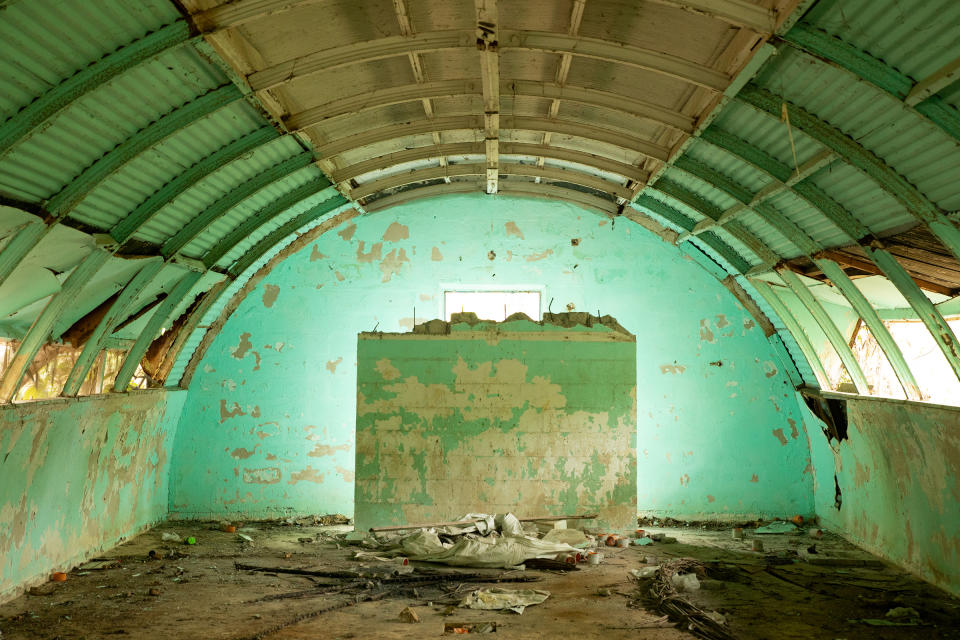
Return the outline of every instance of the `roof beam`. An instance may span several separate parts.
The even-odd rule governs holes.
[[[259,228],[267,224],[271,221],[302,201],[319,195],[328,190],[334,191],[326,178],[320,178],[296,188],[273,201],[269,204],[251,215],[222,239],[202,257],[202,261],[207,268],[213,267],[219,261]],[[338,200],[337,204],[330,208],[346,202],[339,194],[332,194],[328,200]]]
[[[618,42],[552,32],[501,29],[497,32],[499,50],[526,50],[585,57],[628,66],[670,77],[716,92],[723,92],[731,82],[731,77],[706,65],[701,65],[679,57]],[[318,51],[265,68],[250,75],[247,80],[255,91],[273,88],[320,72],[350,64],[360,64],[416,52],[425,52],[457,48],[470,48],[476,46],[476,34],[471,31],[466,39],[464,30],[419,33],[411,37],[395,36]]]
[[[2,261],[0,261],[0,283],[16,268],[33,248],[37,246],[58,221],[63,219],[99,185],[145,151],[164,139],[212,112],[242,98],[238,89],[233,84],[220,87],[168,113],[124,141],[102,156],[45,203],[46,218],[44,227],[40,229],[31,227],[23,230],[15,239],[4,248]]]
[[[922,395],[918,385],[899,347],[871,304],[837,263],[826,258],[818,257],[813,260],[823,273],[848,301],[867,327],[886,356],[908,399],[921,401]]]
[[[905,178],[883,162],[880,158],[848,136],[805,110],[788,102],[783,98],[755,85],[748,85],[738,94],[737,99],[772,117],[780,119],[782,109],[788,109],[791,124],[836,153],[843,160],[872,178],[878,186],[900,202],[910,214],[928,226],[929,230],[960,260],[960,231],[937,206]]]
[[[816,255],[854,269],[875,275],[884,275],[884,272],[867,258],[860,259],[837,250],[824,250],[817,253]],[[911,275],[911,279],[920,289],[947,296],[952,298],[956,293],[956,289],[922,279]]]
[[[404,172],[381,179],[362,184],[351,192],[350,196],[357,200],[371,196],[385,190],[391,189],[418,182],[448,177],[480,175],[486,176],[486,166],[479,164],[457,164],[408,172]],[[564,181],[583,186],[620,197],[629,197],[629,190],[621,185],[577,171],[538,166],[531,164],[509,163],[501,163],[500,173],[506,175],[519,175],[533,177],[539,176],[546,179]]]
[[[586,0],[573,0],[573,4],[567,33],[572,36],[578,35],[584,12]],[[561,87],[566,84],[572,62],[572,54],[564,52],[561,56],[555,76],[555,84]],[[554,97],[548,110],[548,117],[552,119],[557,117],[561,103],[559,99]],[[552,133],[546,131],[542,137],[542,145],[550,145]],[[544,166],[544,157],[537,159],[538,166]]]
[[[184,20],[178,20],[118,49],[76,72],[21,109],[14,115],[0,125],[0,156],[4,155],[10,148],[27,140],[42,124],[79,99],[109,82],[126,71],[154,57],[181,46],[191,40],[190,26]]]
[[[126,242],[160,210],[206,177],[227,165],[278,138],[277,132],[270,126],[265,126],[236,139],[185,170],[148,197],[110,229],[109,234],[121,244]]]
[[[621,131],[603,128],[570,120],[523,116],[503,116],[500,120],[500,129],[528,131],[547,131],[557,135],[573,136],[604,143],[638,153],[665,162],[670,150]],[[447,116],[429,120],[414,121],[386,126],[335,139],[316,148],[321,157],[328,158],[363,147],[387,142],[395,139],[438,131],[471,130],[479,132],[484,126],[480,116]]]
[[[165,263],[161,258],[155,257],[148,260],[144,264],[124,287],[86,341],[82,351],[75,362],[60,395],[70,397],[77,395],[93,364],[104,347],[104,340],[112,334],[118,322],[127,315],[130,306],[142,292],[159,274]]]
[[[832,389],[831,383],[810,338],[773,288],[768,282],[754,278],[749,278],[750,282],[766,301],[777,317],[778,316],[794,339],[808,363],[821,389]]]
[[[268,186],[291,175],[296,172],[315,163],[312,152],[304,152],[280,162],[250,179],[228,192],[201,212],[164,243],[160,253],[165,257],[170,257],[181,250],[208,227],[212,223],[228,211]]]
[[[397,86],[348,97],[306,109],[288,116],[284,120],[284,124],[289,131],[297,131],[318,125],[326,124],[337,118],[359,114],[403,103],[421,100],[426,98],[483,96],[483,86],[472,79],[437,81],[419,84]],[[566,86],[560,87],[551,83],[536,81],[505,81],[500,88],[501,92],[514,96],[536,97],[565,100],[612,110],[667,126],[685,133],[692,133],[694,126],[692,117],[637,99],[629,98],[615,93],[580,87]]]
[[[794,294],[808,311],[816,323],[823,331],[832,347],[839,357],[842,364],[850,376],[858,393],[867,396],[871,393],[866,378],[847,341],[821,304],[797,275],[787,268],[778,268],[777,272],[781,279]]]
[[[191,18],[202,32],[211,33],[241,26],[248,23],[304,6],[326,2],[330,0],[234,0],[194,14]]]
[[[498,189],[499,173],[500,75],[499,67],[498,32],[499,24],[497,0],[475,0],[475,7],[477,14],[477,47],[480,52],[481,77],[484,108],[484,136],[486,165],[486,194],[496,194]]]
[[[143,330],[127,353],[115,379],[113,391],[120,392],[125,391],[139,364],[141,359],[149,346],[177,306],[182,303],[203,274],[195,271],[188,271],[174,286],[167,297],[157,307],[150,317]]]
[[[949,325],[930,300],[926,297],[907,272],[892,254],[882,248],[878,243],[874,243],[878,246],[863,246],[868,256],[883,272],[887,279],[895,285],[925,325],[956,376],[960,379],[960,345],[955,334]]]
[[[886,63],[844,41],[810,25],[798,24],[781,37],[782,41],[806,54],[849,72],[892,96],[914,110],[956,140],[960,140],[960,112],[940,98],[933,89],[940,90],[955,81],[960,73],[960,60],[953,61],[929,77],[917,82]]]
[[[370,172],[387,169],[396,165],[440,156],[483,155],[486,146],[480,142],[442,144],[438,147],[432,146],[417,147],[368,159],[340,169],[333,174],[334,181],[338,183],[345,182]],[[503,142],[499,146],[502,155],[518,155],[547,158],[577,163],[620,175],[636,181],[644,181],[648,174],[638,167],[594,154],[565,148],[533,144]]]
[[[776,17],[775,12],[746,0],[648,0],[655,3],[673,7],[719,20],[731,25],[749,29],[757,33],[766,34],[772,33],[775,27]]]
[[[107,261],[110,254],[95,248],[72,271],[58,292],[54,294],[23,337],[11,361],[0,377],[0,404],[11,402],[17,391],[27,369],[39,350],[48,340],[54,326],[76,296]]]
[[[933,73],[917,82],[904,99],[905,104],[913,107],[929,98],[960,80],[960,56],[945,65]]]

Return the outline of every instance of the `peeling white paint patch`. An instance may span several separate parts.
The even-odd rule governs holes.
[[[335,373],[337,367],[343,360],[342,356],[335,360],[327,361],[326,365],[326,369],[332,373]]]
[[[438,262],[443,260],[443,256],[441,252],[438,247],[434,246],[432,249],[431,258],[432,261]]]
[[[264,284],[264,292],[262,298],[263,305],[268,308],[272,307],[276,300],[279,294],[280,288],[279,286],[270,284]]]
[[[508,236],[514,235],[522,240],[524,239],[524,235],[518,227],[514,221],[509,221],[505,223],[505,231]]]
[[[409,238],[409,227],[396,222],[392,222],[383,234],[383,240],[391,242],[395,242]]]

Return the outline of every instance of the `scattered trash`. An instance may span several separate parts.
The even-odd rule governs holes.
[[[824,533],[822,529],[816,528],[810,528],[807,532],[810,537],[818,538],[822,538]]]
[[[653,540],[648,537],[642,537],[633,539],[632,544],[638,546],[644,546],[648,545],[653,544]]]
[[[590,541],[586,535],[581,531],[576,529],[553,529],[543,536],[542,540],[548,542],[566,544],[578,548],[584,548],[590,545]]]
[[[421,619],[414,609],[410,607],[406,607],[400,612],[399,617],[402,622],[409,623],[420,623]]]
[[[63,572],[53,572],[50,577],[51,582],[65,582],[67,578],[67,574]]]
[[[919,619],[920,615],[918,611],[911,607],[896,607],[886,612],[885,617],[891,619],[899,620],[908,619]]]
[[[756,534],[778,534],[791,533],[797,531],[797,526],[791,522],[783,521],[775,521],[763,527],[758,527],[755,531]]]
[[[46,584],[32,587],[28,590],[29,595],[34,596],[43,596],[52,595],[56,590],[56,585],[50,584]]]
[[[158,588],[154,587],[149,589],[148,594],[151,596],[160,596],[162,591]]]
[[[460,606],[472,609],[491,610],[511,610],[521,615],[526,607],[544,602],[550,595],[548,591],[530,590],[513,590],[497,588],[475,590],[460,602]]]
[[[161,537],[163,541],[176,542],[181,542],[182,538],[178,534],[169,532],[164,532]]]
[[[850,620],[850,622],[858,622],[872,626],[918,626],[922,624],[919,612],[915,609],[911,607],[896,607],[887,611],[884,618],[858,619]]]
[[[236,526],[231,524],[227,524],[222,526],[222,530],[225,532],[230,533],[235,533],[236,531]]]
[[[677,543],[678,539],[674,537],[664,536],[661,540],[662,543],[666,544]]]
[[[643,567],[639,569],[634,569],[630,570],[630,574],[635,578],[642,579],[651,578],[655,576],[657,572],[660,568],[659,566],[649,566],[647,567]]]
[[[674,574],[671,579],[672,586],[679,591],[694,591],[700,589],[700,583],[695,573],[689,573],[687,574]]]
[[[443,634],[458,634],[481,633],[496,633],[497,623],[491,621],[489,622],[452,622],[444,623]]]
[[[94,559],[81,565],[76,569],[79,571],[86,571],[103,570],[118,567],[120,564],[119,560],[111,559]]]
[[[752,550],[758,552],[763,552],[764,548],[762,540],[756,539],[752,539]]]
[[[299,537],[298,540],[299,543],[304,543],[304,544],[308,543],[312,543],[314,542],[314,538],[308,537]]]
[[[644,529],[637,529],[635,532],[635,537],[638,538],[642,538],[646,537],[646,533]]]
[[[611,589],[607,588],[601,588],[597,590],[597,595],[603,597],[609,597],[613,595],[613,593]]]
[[[598,565],[602,562],[603,554],[596,551],[590,551],[587,556],[588,564],[593,565]]]
[[[153,560],[159,560],[163,559],[164,555],[162,552],[155,550],[150,550],[148,553],[148,557]]]
[[[803,516],[798,514],[798,515],[793,516],[790,520],[791,523],[798,527],[802,526],[804,522],[804,518]]]
[[[677,576],[689,575],[696,578],[694,571],[703,571],[703,564],[689,559],[678,559],[664,562],[649,588],[644,584],[639,590],[640,598],[646,605],[668,616],[671,621],[678,622],[680,627],[691,632],[698,637],[713,640],[734,640],[725,621],[721,622],[710,612],[702,610],[679,594],[674,584]],[[686,580],[681,577],[680,581]]]
[[[237,538],[247,542],[253,542],[253,538],[247,535],[242,533],[237,533]]]
[[[627,548],[630,544],[630,539],[623,537],[618,537],[616,541],[616,546],[620,548]]]
[[[652,533],[648,535],[652,540],[656,542],[660,542],[663,541],[666,536],[662,533]]]
[[[705,611],[704,615],[715,622],[720,625],[725,625],[727,622],[726,617],[718,612],[714,611]]]
[[[735,527],[732,531],[732,539],[739,540],[744,539],[744,531],[742,527]]]

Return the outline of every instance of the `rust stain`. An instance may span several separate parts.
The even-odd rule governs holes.
[[[372,245],[369,252],[364,253],[365,241],[360,240],[356,252],[356,258],[359,263],[370,263],[381,260],[381,254],[383,243],[377,243]]]
[[[778,369],[772,361],[763,361],[762,365],[764,372],[765,377],[771,378],[777,375]]]
[[[233,417],[247,415],[241,408],[238,403],[234,402],[230,410],[227,409],[226,399],[220,399],[220,417],[221,415],[220,423],[222,423],[228,419]]]
[[[301,471],[290,474],[290,479],[287,484],[295,485],[299,482],[306,482],[321,483],[323,480],[323,474],[319,472],[319,470],[315,469],[310,465],[309,465]]]
[[[715,502],[715,497],[712,495],[708,494],[707,497],[708,502],[711,503]]]
[[[432,249],[431,260],[436,262],[443,261],[443,256],[438,247],[434,246]]]
[[[264,292],[262,298],[263,305],[268,308],[272,307],[276,300],[279,294],[280,288],[279,286],[270,284],[264,284]]]
[[[688,486],[690,481],[689,475],[687,474],[683,474],[680,479],[680,482],[682,486]]]
[[[251,337],[251,333],[245,332],[241,334],[239,344],[231,350],[232,357],[239,360],[243,359],[247,353],[252,347],[252,342],[248,339]]]
[[[335,271],[335,276],[338,281],[341,282],[345,280],[345,276],[339,271]]]
[[[249,458],[255,454],[260,445],[258,444],[251,450],[244,448],[237,448],[233,450],[230,454],[234,459],[245,459]]]
[[[326,365],[326,369],[332,373],[335,373],[337,367],[343,360],[342,356],[334,360],[327,361]]]
[[[787,445],[788,441],[786,436],[782,428],[772,430],[772,434],[780,441],[781,445]]]
[[[528,262],[532,262],[542,260],[548,257],[553,254],[553,249],[547,249],[540,253],[536,254],[532,254],[524,256],[525,260]]]
[[[312,262],[327,258],[328,256],[320,252],[318,246],[314,244],[308,261]]]
[[[346,443],[339,445],[333,446],[317,443],[311,451],[306,455],[310,457],[320,457],[332,455],[338,451],[349,451],[351,447],[351,443]]]
[[[280,482],[282,477],[281,471],[279,467],[267,467],[265,468],[253,468],[255,469],[244,468],[242,482],[250,484],[276,484]]]
[[[505,231],[508,236],[512,235],[524,240],[524,235],[513,220],[505,223]]]
[[[759,479],[758,474],[753,474],[751,478],[750,482],[754,483],[758,483],[759,481]]]
[[[392,222],[383,234],[383,240],[393,242],[410,238],[409,237],[409,228],[405,225],[396,222]]]
[[[357,227],[355,223],[352,223],[337,233],[337,235],[345,241],[350,242],[355,234]]]
[[[743,322],[743,326],[744,330],[748,330],[752,329],[755,325],[755,321],[751,318],[744,318]]]

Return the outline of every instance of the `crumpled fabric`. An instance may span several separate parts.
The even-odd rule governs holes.
[[[514,590],[498,588],[474,590],[461,601],[460,606],[472,609],[485,610],[511,610],[521,615],[526,607],[544,602],[550,596],[550,592],[539,590]]]

